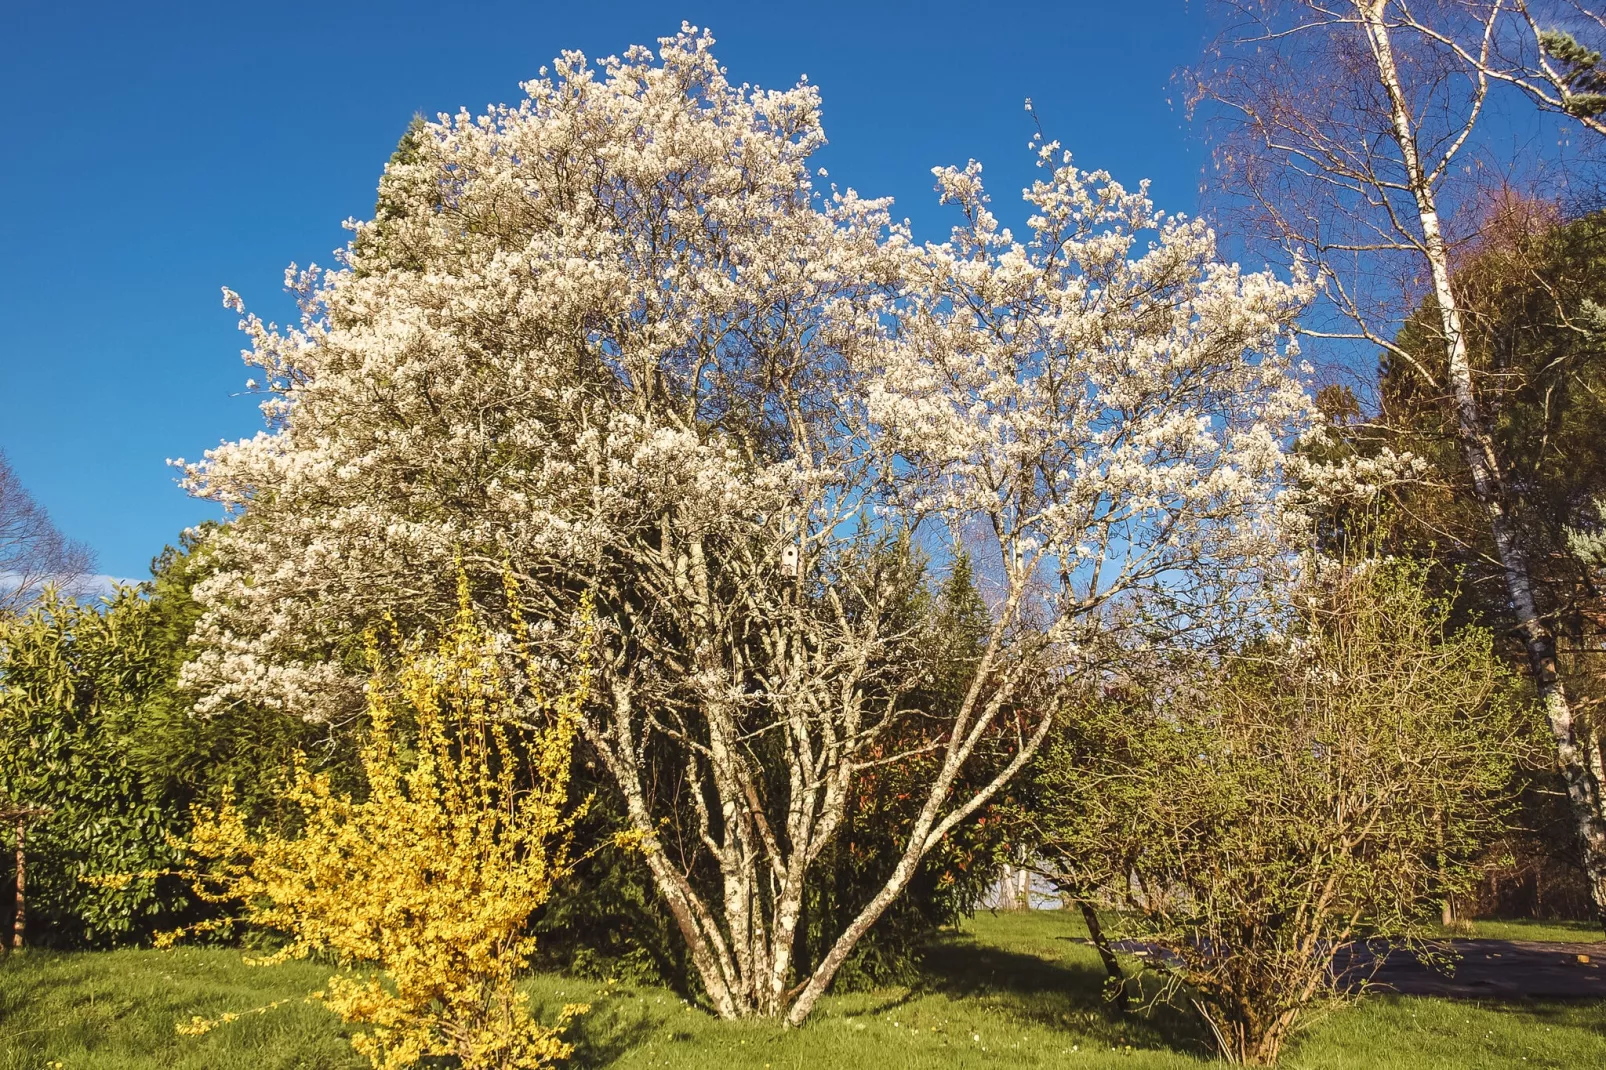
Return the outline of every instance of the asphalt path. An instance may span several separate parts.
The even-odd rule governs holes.
[[[1367,985],[1373,991],[1474,1000],[1571,999],[1606,999],[1606,943],[1535,942],[1486,939],[1453,939],[1426,944],[1420,953],[1412,949],[1354,946],[1338,956],[1333,968],[1351,986]],[[1131,940],[1114,943],[1116,950],[1142,958],[1164,960],[1172,956],[1149,945]]]
[[[1477,939],[1457,939],[1432,945],[1434,951],[1444,955],[1449,973],[1406,948],[1391,949],[1371,977],[1371,985],[1382,991],[1463,999],[1519,1000],[1524,999],[1606,999],[1606,943],[1562,943]],[[1357,975],[1366,976],[1373,961],[1368,952],[1359,948],[1353,962]]]

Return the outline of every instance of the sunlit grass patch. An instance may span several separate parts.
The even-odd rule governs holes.
[[[577,1067],[680,1070],[935,1070],[1072,1067],[1197,1068],[1207,1063],[1203,1033],[1189,1015],[1165,1008],[1124,1018],[1111,1015],[1101,1000],[1102,969],[1075,915],[1041,912],[978,917],[931,949],[921,985],[831,996],[805,1028],[789,1032],[762,1022],[720,1022],[668,989],[537,974],[525,983],[538,1017],[553,1017],[564,1003],[590,1002],[594,1009],[571,1029]],[[171,952],[23,953],[0,964],[0,1070],[43,1070],[55,1061],[65,1070],[358,1070],[367,1064],[355,1055],[335,1015],[300,998],[326,980],[331,967],[306,961],[265,968],[244,966],[239,951],[191,948]],[[1296,1070],[1429,1070],[1471,1068],[1606,1066],[1606,1008],[1598,1003],[1483,1004],[1381,995],[1327,1016],[1291,1044],[1283,1064]],[[179,1036],[174,1025],[193,1016],[248,1010],[285,997],[292,1001],[262,1016],[247,1016],[198,1038]]]

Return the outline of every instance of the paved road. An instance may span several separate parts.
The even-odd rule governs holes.
[[[1369,976],[1374,990],[1452,998],[1502,1000],[1574,998],[1606,999],[1606,943],[1563,943],[1473,939],[1457,939],[1435,943],[1427,956],[1440,955],[1438,967],[1406,949],[1393,949],[1378,967],[1371,952],[1360,946],[1334,964],[1336,970],[1347,973],[1351,984]],[[1115,943],[1115,949],[1141,957],[1168,957],[1165,952],[1133,940]]]
[[[1398,949],[1391,952],[1371,979],[1378,988],[1407,994],[1472,999],[1575,998],[1606,998],[1606,943],[1550,943],[1481,939],[1458,939],[1444,943],[1457,958],[1450,976],[1419,961],[1414,953]],[[1366,966],[1364,957],[1356,964]]]

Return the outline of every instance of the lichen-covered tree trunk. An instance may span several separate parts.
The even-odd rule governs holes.
[[[806,1020],[860,940],[912,881],[923,859],[955,825],[983,806],[1024,767],[1042,744],[1052,724],[1052,716],[1041,715],[1031,735],[1022,737],[1019,749],[992,780],[959,802],[950,798],[962,766],[971,757],[985,729],[991,725],[1007,698],[1015,698],[1013,690],[1024,662],[1011,667],[995,693],[983,699],[982,687],[996,665],[1005,623],[1012,621],[1018,593],[1003,607],[988,646],[979,663],[969,691],[952,728],[942,768],[928,789],[924,804],[905,843],[904,852],[884,885],[845,929],[800,988],[786,1015],[787,1025],[798,1026]]]

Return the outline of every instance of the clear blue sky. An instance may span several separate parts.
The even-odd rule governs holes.
[[[1104,167],[1129,184],[1148,176],[1162,208],[1193,212],[1204,154],[1177,107],[1173,70],[1196,59],[1204,36],[1197,9],[1180,0],[1067,0],[1057,3],[606,3],[325,3],[75,4],[10,0],[0,41],[0,93],[11,119],[0,160],[0,449],[66,533],[93,546],[105,574],[136,578],[183,527],[217,513],[177,489],[164,458],[189,456],[260,427],[254,403],[238,395],[246,378],[235,317],[220,306],[220,286],[235,288],[262,315],[283,320],[293,309],[281,288],[289,261],[326,263],[344,239],[341,220],[370,212],[378,174],[410,116],[517,99],[518,84],[565,47],[601,57],[674,31],[682,19],[713,29],[732,79],[781,87],[804,73],[822,89],[832,180],[867,194],[894,196],[921,236],[939,236],[946,219],[934,206],[930,167],[981,159],[1000,208],[1031,178],[1025,97],[1033,97],[1049,136],[1065,142],[1083,167]]]

